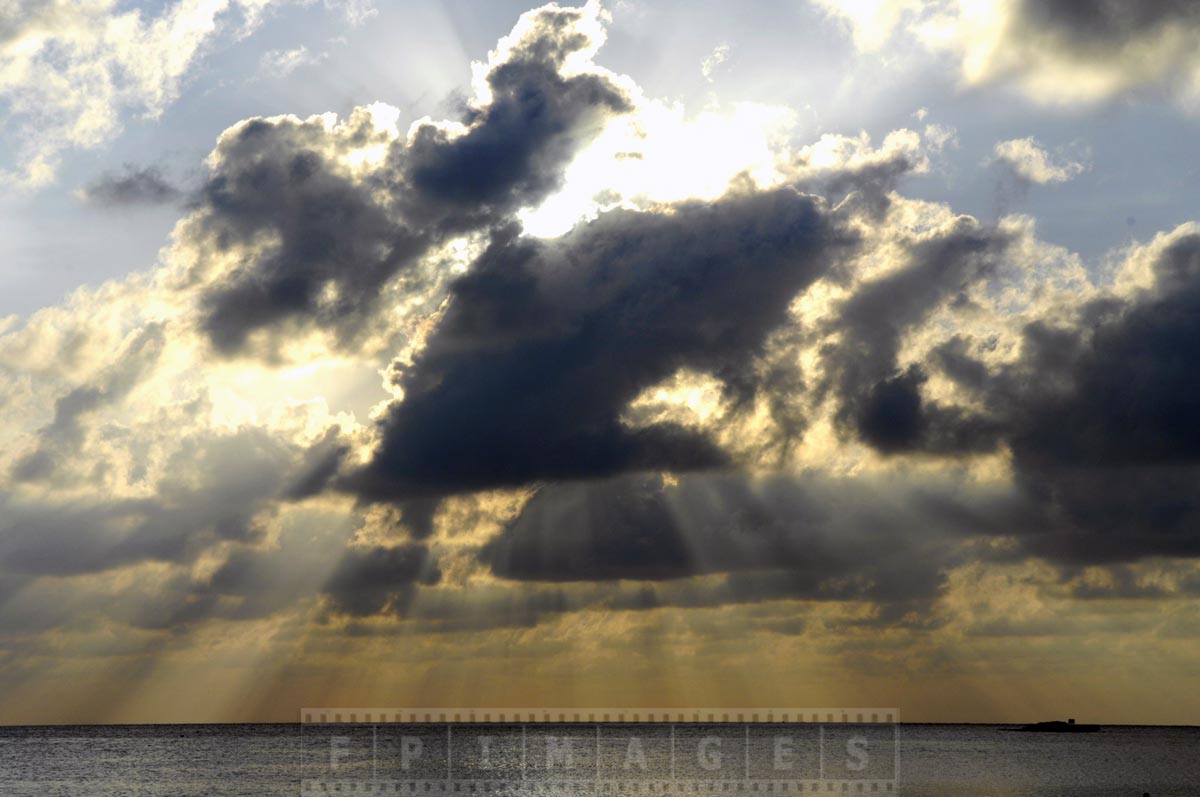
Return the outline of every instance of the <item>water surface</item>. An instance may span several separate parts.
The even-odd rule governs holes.
[[[8,797],[250,797],[300,795],[302,780],[329,776],[328,733],[348,733],[350,745],[367,744],[370,726],[318,731],[298,725],[195,725],[191,726],[72,726],[0,729],[0,793]],[[1200,795],[1200,727],[1107,727],[1097,734],[1026,734],[986,725],[902,725],[895,728],[897,773],[895,793],[907,797],[1139,797],[1145,791],[1157,797]],[[647,737],[644,757],[654,779],[667,780],[673,765],[679,778],[696,777],[695,763],[684,752],[714,731],[711,726],[680,725],[673,730],[680,753],[672,763],[654,743],[655,734],[672,732],[665,726],[640,729]],[[586,791],[529,763],[527,782],[543,784],[541,793],[569,795]],[[629,749],[617,730],[605,729],[601,761],[629,756]],[[386,777],[349,753],[341,753],[342,772],[357,778]],[[590,740],[594,725],[535,729],[537,733],[571,733]],[[517,749],[498,742],[492,753],[507,760],[515,772],[520,766]],[[722,793],[763,793],[769,785],[732,783]],[[753,739],[750,749],[754,759],[770,760],[767,737]],[[730,737],[726,750],[738,752],[737,735],[745,729],[736,724],[717,731]],[[813,726],[779,726],[779,733],[813,734]],[[581,746],[578,767],[590,767],[591,746]],[[623,793],[639,793],[638,777],[633,775]],[[396,758],[380,751],[376,734],[377,757],[394,767]],[[519,793],[497,781],[496,793]],[[802,750],[797,761],[805,764]]]

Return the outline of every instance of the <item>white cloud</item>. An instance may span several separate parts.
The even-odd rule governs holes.
[[[911,159],[913,171],[922,172],[928,168],[928,159],[921,145],[921,137],[916,132],[906,129],[889,132],[879,148],[872,147],[870,135],[862,131],[858,136],[824,134],[816,143],[800,148],[800,160],[805,168],[812,170],[857,170],[886,163],[899,156]]]
[[[725,62],[728,58],[730,51],[730,46],[724,43],[717,46],[710,55],[704,58],[701,64],[701,71],[706,80],[713,82],[713,76],[718,66]]]
[[[351,25],[361,25],[379,13],[373,0],[326,0],[325,4],[327,8],[340,10]]]
[[[869,51],[881,48],[890,38],[903,17],[921,6],[923,0],[813,0],[832,15],[843,19],[850,23],[855,43],[861,49]]]
[[[925,126],[924,137],[932,150],[939,151],[949,148],[956,148],[958,144],[958,134],[956,129],[950,126],[935,123]]]
[[[326,57],[326,53],[311,53],[304,45],[296,48],[284,50],[280,49],[269,50],[260,57],[260,72],[263,76],[279,78],[288,76],[301,67],[313,65],[321,62]]]
[[[178,0],[153,16],[139,9],[122,10],[114,0],[11,0],[0,6],[0,20],[8,31],[0,46],[0,101],[6,102],[8,113],[16,122],[11,129],[16,162],[0,173],[1,181],[34,187],[52,182],[63,151],[73,148],[94,148],[111,140],[121,130],[123,113],[132,112],[156,117],[177,97],[182,81],[212,37],[224,31],[249,32],[271,0]]]
[[[1088,164],[1063,157],[1056,157],[1045,150],[1034,137],[1021,138],[996,143],[994,150],[994,162],[1006,166],[1019,180],[1038,185],[1056,184],[1068,182],[1088,170]]]

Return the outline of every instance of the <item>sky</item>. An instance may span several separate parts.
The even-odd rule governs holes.
[[[0,723],[295,721],[302,707],[888,706],[909,721],[1022,722],[1070,716],[1101,723],[1195,723],[1200,649],[1200,158],[1200,7],[1186,0],[748,0],[744,3],[613,0],[578,5],[412,0],[0,0]]]

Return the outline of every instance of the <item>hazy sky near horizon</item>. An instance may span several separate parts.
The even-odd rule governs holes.
[[[906,720],[1016,721],[1069,715],[1100,722],[1194,723],[1200,706],[1200,308],[1200,8],[1185,0],[800,0],[738,3],[623,0],[560,7],[508,2],[341,0],[13,0],[0,6],[0,723],[295,719],[301,706],[896,706]]]

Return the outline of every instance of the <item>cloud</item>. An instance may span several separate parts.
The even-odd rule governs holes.
[[[346,485],[370,500],[399,500],[521,485],[529,482],[605,476],[632,470],[689,470],[723,465],[727,458],[703,436],[669,423],[630,430],[619,421],[624,408],[643,390],[686,367],[716,374],[731,393],[752,393],[755,379],[747,367],[772,329],[784,320],[790,299],[832,267],[850,241],[816,199],[783,188],[710,202],[679,203],[666,212],[613,211],[550,243],[508,233],[499,234],[467,274],[453,284],[444,317],[413,364],[394,364],[403,397],[382,422],[382,437],[371,463],[352,476]]]
[[[1200,434],[1191,408],[1200,335],[1200,230],[1192,223],[1109,255],[1110,270],[1087,269],[1079,256],[1040,240],[1032,219],[1010,215],[990,224],[902,194],[905,178],[932,169],[952,130],[833,135],[796,147],[788,115],[762,106],[710,110],[695,118],[595,64],[605,17],[591,7],[530,11],[475,71],[474,92],[456,121],[420,120],[402,133],[398,109],[379,103],[335,116],[249,118],[218,139],[206,178],[155,271],[77,291],[62,304],[4,324],[0,336],[0,682],[7,697],[70,681],[71,662],[113,661],[131,695],[171,695],[195,671],[248,672],[229,693],[270,681],[294,705],[299,682],[345,683],[348,668],[404,656],[397,679],[449,661],[587,667],[687,650],[687,665],[719,671],[754,649],[757,663],[791,673],[799,663],[869,678],[913,668],[942,677],[1007,659],[1006,640],[1044,640],[1069,661],[1077,642],[1175,655],[1193,640]],[[1019,139],[996,152],[1024,180],[1049,182],[1082,167]],[[96,182],[93,201],[155,192],[155,171],[134,169]],[[1134,603],[1140,637],[1103,612],[1115,601]],[[529,222],[544,212],[567,231]]]
[[[819,158],[805,151],[787,171],[788,179],[844,202],[846,193],[867,198],[833,214],[826,203],[789,186],[743,192],[734,189],[721,199],[655,205],[644,211],[612,210],[550,242],[502,230],[450,290],[436,327],[415,356],[393,362],[394,383],[403,397],[381,422],[381,438],[372,461],[343,480],[343,487],[371,501],[405,502],[545,480],[602,477],[629,471],[702,469],[730,464],[714,438],[671,421],[631,426],[622,417],[640,394],[683,370],[713,375],[734,403],[751,403],[757,394],[797,387],[787,365],[756,372],[756,359],[766,357],[768,337],[785,323],[792,300],[854,252],[858,236],[846,225],[861,205],[877,214],[900,177],[927,164],[919,136],[904,130],[887,137],[881,150],[873,150],[864,136],[847,148],[836,146]],[[797,425],[780,401],[773,411],[781,423]]]
[[[1016,367],[1002,374],[998,386],[1001,397],[1017,396],[1012,439],[1018,474],[1031,491],[1057,511],[1055,519],[1074,532],[1036,540],[1035,548],[1064,556],[1095,560],[1137,558],[1148,555],[1197,556],[1200,548],[1189,532],[1200,508],[1191,498],[1200,470],[1200,426],[1187,398],[1196,389],[1191,344],[1200,310],[1200,232],[1191,224],[1161,236],[1136,255],[1151,261],[1152,285],[1128,297],[1103,297],[1083,306],[1072,322],[1056,323],[1049,319],[1026,328],[1026,355]],[[1058,379],[1046,382],[1034,374],[1060,368]]]
[[[1088,170],[1088,164],[1065,158],[1056,158],[1046,151],[1034,137],[1003,141],[996,144],[994,150],[994,162],[1005,169],[1017,180],[1027,184],[1041,185],[1056,184],[1068,182]]]
[[[731,49],[729,45],[723,43],[714,48],[712,52],[701,61],[701,73],[707,81],[712,82],[714,74],[718,67],[728,59]]]
[[[853,0],[814,0],[815,4],[832,16],[842,19],[850,24],[855,44],[861,49],[869,51],[878,50],[886,44],[902,19],[920,9],[924,0],[861,0],[857,3]]]
[[[863,132],[856,136],[824,134],[815,143],[801,147],[785,171],[800,189],[827,196],[834,201],[848,200],[865,207],[878,216],[887,211],[891,195],[905,176],[927,172],[931,164],[930,156],[940,151],[949,139],[947,132],[931,126],[925,139],[913,130],[903,129],[890,132],[878,147],[873,146],[869,135]]]
[[[1011,452],[1015,482],[1037,509],[1016,534],[1030,553],[1062,562],[1134,561],[1149,556],[1194,557],[1200,550],[1185,529],[1195,522],[1197,506],[1188,497],[1194,492],[1200,436],[1185,398],[1193,392],[1190,345],[1197,305],[1200,244],[1194,225],[1186,225],[1128,253],[1115,287],[1083,293],[1069,308],[1048,304],[1017,316],[1017,344],[1000,363],[988,355],[998,341],[967,335],[938,344],[906,371],[871,389],[866,407],[878,412],[873,424],[858,429],[872,446],[887,453],[943,451],[941,425],[930,420],[945,410],[923,390],[927,373],[940,373],[963,391],[961,399],[975,412],[957,411],[950,418],[976,432],[986,430],[988,446],[1003,445]],[[879,351],[877,343],[863,352]]]
[[[385,611],[403,614],[412,597],[415,584],[434,585],[440,580],[441,574],[436,565],[429,560],[427,550],[421,546],[410,545],[392,548],[378,547],[362,550],[349,548],[322,590],[330,599],[332,610],[354,616],[365,616]]]
[[[984,228],[970,217],[959,217],[903,245],[901,267],[864,282],[836,308],[831,325],[839,334],[821,347],[824,373],[840,403],[836,420],[881,452],[911,451],[916,447],[944,454],[986,451],[998,445],[993,422],[969,412],[919,398],[926,376],[920,364],[900,365],[900,349],[906,334],[927,322],[935,311],[964,299],[973,286],[986,282],[997,270],[1011,242],[1006,232]]]
[[[411,280],[410,293],[438,281],[440,275],[419,273],[423,256],[445,241],[508,222],[514,212],[539,202],[561,185],[563,170],[580,146],[597,133],[608,116],[631,110],[630,100],[614,76],[590,66],[588,59],[603,39],[594,9],[547,8],[528,13],[477,73],[476,93],[461,123],[419,121],[402,137],[395,126],[398,111],[382,104],[358,109],[341,124],[331,117],[252,119],[224,132],[210,160],[211,174],[178,238],[177,258],[190,261],[185,288],[202,283],[200,324],[218,350],[231,355],[256,348],[270,350],[276,335],[286,338],[309,327],[326,330],[344,346],[355,346],[384,286],[399,275]]]
[[[7,182],[36,187],[53,181],[62,153],[73,148],[94,148],[109,142],[121,129],[123,115],[129,111],[157,117],[178,95],[183,81],[210,41],[230,29],[251,30],[270,0],[178,0],[152,16],[140,9],[120,10],[114,0],[23,0],[0,10],[0,97],[7,102],[9,115],[19,121],[14,132],[16,161],[0,178]]]
[[[314,65],[319,63],[325,59],[326,53],[312,53],[304,46],[290,49],[275,49],[267,51],[260,56],[259,65],[260,74],[272,78],[280,78],[287,77],[301,67]]]
[[[148,325],[134,335],[116,361],[92,383],[78,386],[56,400],[53,421],[39,431],[38,446],[17,460],[12,471],[12,477],[18,481],[37,481],[52,478],[63,462],[79,454],[87,431],[82,423],[84,416],[123,400],[139,383],[161,354],[164,341],[164,328],[160,325]]]
[[[184,192],[165,178],[160,169],[154,166],[138,167],[128,163],[121,173],[105,173],[89,183],[79,192],[80,197],[87,203],[104,207],[165,204],[176,202],[182,198]]]
[[[1109,0],[873,0],[869,4],[854,0],[817,0],[829,13],[849,23],[858,48],[872,52],[886,47],[897,29],[931,50],[957,59],[962,81],[970,85],[997,82],[1011,83],[1035,101],[1047,103],[1092,103],[1131,93],[1164,91],[1192,104],[1200,87],[1200,60],[1193,45],[1200,27],[1200,11],[1189,0],[1156,0],[1140,3],[1125,3]]]
[[[219,40],[245,37],[255,30],[270,8],[292,0],[172,0],[157,8],[128,8],[117,0],[12,0],[0,6],[0,102],[6,103],[11,126],[12,163],[0,166],[0,182],[33,189],[54,182],[63,154],[74,149],[94,149],[105,145],[119,135],[129,115],[157,118],[177,99],[192,72]],[[263,65],[282,75],[317,58],[301,48],[264,53]],[[350,25],[360,25],[377,13],[371,0],[326,0],[325,7],[339,11]]]
[[[350,24],[356,26],[361,25],[378,14],[374,0],[325,0],[325,6],[331,9],[340,10]]]
[[[941,488],[910,492],[884,481],[775,477],[755,479],[729,474],[695,474],[667,481],[657,476],[633,476],[543,488],[502,532],[484,547],[481,555],[496,575],[512,579],[558,583],[633,580],[654,582],[655,605],[740,603],[785,598],[816,600],[863,600],[889,605],[894,619],[907,612],[912,602],[932,600],[941,591],[941,571],[950,569],[963,555],[954,538],[960,531],[952,513],[934,500]],[[727,575],[707,587],[685,585],[692,576]],[[995,526],[1002,524],[1001,502],[995,502]],[[951,506],[957,499],[949,495],[943,499]]]
[[[5,508],[0,558],[10,573],[65,575],[106,571],[145,561],[192,563],[207,550],[224,542],[255,542],[263,533],[261,512],[268,512],[294,477],[302,452],[297,446],[264,430],[248,430],[185,440],[171,455],[165,475],[156,481],[153,498],[72,498],[69,492],[55,500],[38,501],[29,495],[5,494],[2,498]]]

